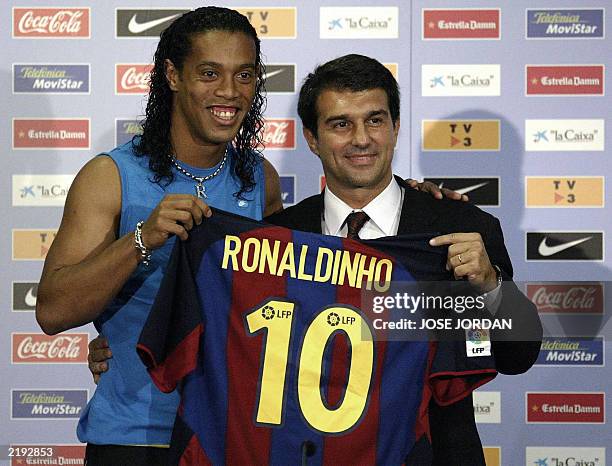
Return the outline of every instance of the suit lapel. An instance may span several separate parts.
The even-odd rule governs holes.
[[[323,195],[321,194],[313,196],[306,200],[305,204],[302,209],[302,214],[299,221],[302,230],[322,234],[321,222],[321,218],[323,211]]]
[[[427,227],[434,222],[438,215],[425,200],[429,194],[422,193],[413,189],[399,177],[395,176],[396,181],[404,188],[404,197],[400,219],[400,223],[398,227],[398,234],[419,233],[427,230]]]

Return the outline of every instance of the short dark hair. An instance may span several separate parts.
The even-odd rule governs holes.
[[[400,109],[400,96],[398,83],[388,69],[378,61],[366,56],[355,54],[349,54],[320,65],[306,77],[300,91],[298,105],[298,113],[304,126],[317,137],[317,123],[318,115],[316,105],[319,95],[326,90],[337,90],[342,91],[346,90],[354,92],[379,88],[384,90],[387,94],[389,110],[393,124],[399,119]]]
[[[154,181],[159,183],[163,179],[170,183],[173,179],[172,162],[168,155],[172,153],[170,134],[172,103],[172,93],[166,78],[166,60],[170,60],[178,70],[182,70],[185,61],[192,51],[192,39],[195,35],[212,31],[223,31],[243,33],[254,41],[256,52],[257,79],[254,100],[233,142],[237,155],[233,168],[237,177],[241,182],[241,189],[236,195],[241,198],[242,193],[251,191],[255,185],[254,168],[260,157],[257,148],[262,146],[261,128],[263,124],[262,113],[266,103],[264,81],[265,68],[262,62],[260,41],[254,28],[245,16],[234,10],[220,7],[209,6],[195,9],[184,14],[173,22],[162,32],[154,58],[154,64],[150,80],[150,88],[141,137],[134,140],[136,153],[141,156],[149,156],[149,168],[155,173]]]

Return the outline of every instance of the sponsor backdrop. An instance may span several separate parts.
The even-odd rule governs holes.
[[[218,3],[235,7],[248,16],[260,35],[267,66],[268,98],[265,153],[280,172],[284,204],[290,205],[319,191],[324,182],[319,161],[307,150],[295,109],[300,81],[315,65],[342,54],[356,52],[371,55],[386,64],[398,78],[402,89],[401,129],[394,170],[405,177],[426,178],[469,195],[474,202],[500,218],[518,279],[539,308],[548,333],[536,366],[523,377],[499,377],[476,393],[474,407],[489,464],[550,466],[611,464],[610,445],[612,430],[606,420],[607,392],[611,379],[605,360],[609,358],[605,285],[612,275],[604,242],[612,220],[606,201],[606,177],[612,167],[609,153],[610,100],[605,94],[610,55],[608,0],[574,0],[424,1],[299,0],[227,1]],[[76,420],[95,388],[86,367],[86,346],[96,332],[91,325],[52,337],[40,333],[33,313],[43,260],[58,228],[66,195],[75,174],[93,155],[130,139],[139,129],[156,38],[169,22],[188,8],[209,2],[185,0],[169,7],[166,1],[111,0],[104,2],[62,0],[61,6],[50,7],[54,2],[27,0],[2,2],[2,22],[4,123],[0,126],[3,161],[0,242],[0,307],[3,313],[0,393],[0,441],[4,463],[12,452],[12,464],[27,464],[25,457],[45,457],[48,464],[78,464],[83,452],[75,437]]]

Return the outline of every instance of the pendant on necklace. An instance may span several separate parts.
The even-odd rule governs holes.
[[[202,178],[198,178],[197,180],[198,182],[195,186],[195,188],[196,196],[201,199],[206,199],[207,197],[206,193],[205,192],[205,187],[203,183],[204,180]]]

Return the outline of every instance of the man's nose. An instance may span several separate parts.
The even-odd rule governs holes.
[[[369,145],[371,140],[368,130],[365,124],[359,123],[354,126],[354,128],[352,140],[352,144],[357,147],[365,147]]]
[[[220,97],[227,99],[231,99],[236,98],[238,94],[236,84],[232,76],[226,76],[221,79],[217,88],[216,89],[215,94]]]

